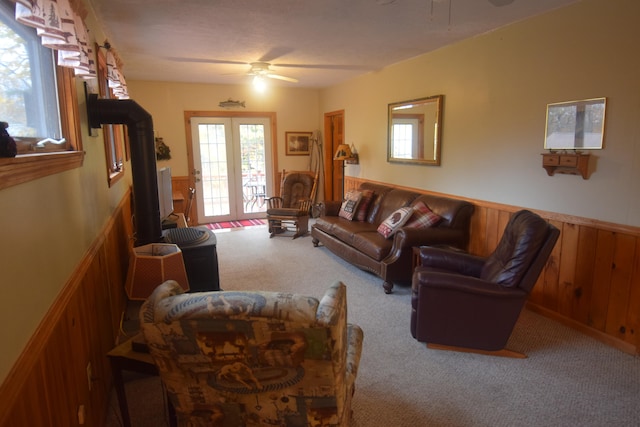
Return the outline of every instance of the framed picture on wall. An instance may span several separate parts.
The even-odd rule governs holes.
[[[312,132],[285,132],[286,155],[310,155]]]

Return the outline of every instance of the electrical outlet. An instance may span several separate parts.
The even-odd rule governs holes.
[[[86,373],[87,377],[89,391],[93,390],[92,389],[92,381],[93,377],[92,372],[92,366],[90,361],[87,365],[86,369]]]

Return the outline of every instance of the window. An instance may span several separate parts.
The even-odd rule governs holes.
[[[0,84],[0,116],[2,120],[9,123],[9,132],[17,142],[19,153],[23,154],[31,152],[52,151],[66,151],[69,145],[62,136],[56,90],[54,56],[52,50],[43,47],[35,29],[23,25],[15,21],[12,9],[2,2],[2,19],[0,23],[0,63],[2,64]]]
[[[102,127],[107,165],[109,187],[124,175],[123,158],[123,125],[104,124]],[[109,86],[109,82],[107,78],[108,71],[105,56],[103,52],[104,48],[96,46],[97,56],[97,68],[99,92],[100,96],[104,99],[110,99],[115,98],[113,91]]]
[[[392,130],[393,140],[393,158],[408,159],[415,158],[415,154],[417,142],[417,124],[412,122],[411,120],[408,120],[404,123],[395,123]]]
[[[14,18],[14,3],[7,0],[0,0],[0,121],[9,122],[8,131],[16,141],[18,149],[18,157],[9,159],[0,159],[0,189],[58,172],[80,166],[83,158],[78,120],[77,94],[72,69],[55,66],[55,56],[53,50],[42,47],[40,38],[34,29],[16,22]]]

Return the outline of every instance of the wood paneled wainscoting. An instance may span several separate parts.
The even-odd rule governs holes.
[[[125,308],[126,298],[124,290],[132,232],[130,195],[128,191],[101,234],[92,245],[31,338],[17,361],[0,387],[0,427],[31,426],[79,426],[79,409],[84,409],[85,426],[103,426],[109,400],[111,387],[111,372],[106,354],[114,345],[119,331],[121,314]],[[87,370],[87,363],[91,364],[92,378],[90,391]]]
[[[537,213],[561,230],[559,239],[545,268],[528,301],[528,308],[556,320],[628,353],[640,355],[640,228],[621,225],[527,208]],[[494,250],[512,213],[523,208],[469,199],[476,207],[472,218],[470,243],[468,249],[470,253],[485,256]],[[353,177],[345,177],[345,190],[356,189],[364,180]],[[413,191],[433,193],[425,190],[409,188]]]

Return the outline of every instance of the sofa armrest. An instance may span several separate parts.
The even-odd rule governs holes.
[[[338,216],[342,202],[340,201],[324,201],[321,205],[321,211],[320,215],[323,216]]]

